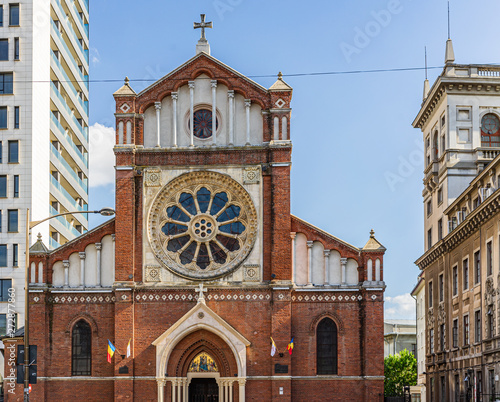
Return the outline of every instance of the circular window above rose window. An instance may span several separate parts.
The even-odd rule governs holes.
[[[184,174],[174,179],[164,187],[156,197],[150,211],[148,221],[148,234],[155,257],[168,269],[185,278],[196,280],[208,280],[226,275],[237,268],[247,257],[254,245],[257,232],[257,214],[253,203],[247,191],[238,183],[229,177],[216,172],[202,171]]]

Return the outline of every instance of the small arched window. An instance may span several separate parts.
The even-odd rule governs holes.
[[[481,121],[481,147],[500,147],[500,121],[497,115],[491,113],[484,115]]]
[[[91,326],[84,320],[79,320],[74,326],[72,332],[72,376],[91,376]]]
[[[317,375],[333,374],[337,374],[337,362],[338,358],[337,343],[337,327],[334,321],[329,318],[324,318],[317,326],[316,340],[317,344]]]

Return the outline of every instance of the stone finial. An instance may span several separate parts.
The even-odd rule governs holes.
[[[428,96],[430,91],[430,84],[428,79],[425,79],[424,83],[423,96],[423,100],[427,99]]]
[[[42,236],[40,232],[39,232],[37,236],[37,240],[40,241],[42,240]]]
[[[124,84],[119,90],[114,93],[115,96],[127,96],[131,95],[135,96],[136,95],[135,91],[131,88],[130,84],[130,80],[128,76],[126,76],[124,80]]]
[[[454,63],[455,59],[454,51],[453,48],[453,44],[451,39],[448,39],[446,43],[445,62],[445,64],[450,64]]]
[[[283,75],[281,71],[278,73],[278,79],[280,80],[284,79],[283,78],[282,79]]]
[[[375,233],[373,229],[371,229],[370,234],[370,238],[375,238]]]

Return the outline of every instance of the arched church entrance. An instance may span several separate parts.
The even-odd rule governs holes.
[[[244,393],[245,380],[238,376],[240,370],[233,351],[230,345],[218,335],[206,329],[199,329],[187,335],[172,347],[166,366],[165,381],[165,386],[162,390],[164,399],[159,398],[160,401],[184,402],[237,402]]]

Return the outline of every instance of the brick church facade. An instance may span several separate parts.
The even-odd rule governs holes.
[[[38,345],[38,383],[33,386],[32,401],[212,401],[383,401],[383,258],[385,250],[372,233],[363,249],[353,246],[290,214],[290,174],[292,147],[290,128],[292,88],[280,77],[268,90],[212,57],[207,43],[201,39],[194,57],[138,94],[127,82],[116,94],[116,217],[52,252],[46,251],[40,240],[32,247],[30,281],[30,343]],[[6,393],[6,400],[22,400],[22,385],[18,385],[14,394]],[[118,349],[109,364],[107,360],[108,338]],[[285,349],[293,337],[294,347],[292,355]],[[278,349],[271,357],[271,336]],[[6,347],[22,340],[5,340]],[[130,357],[126,351],[130,340]]]

